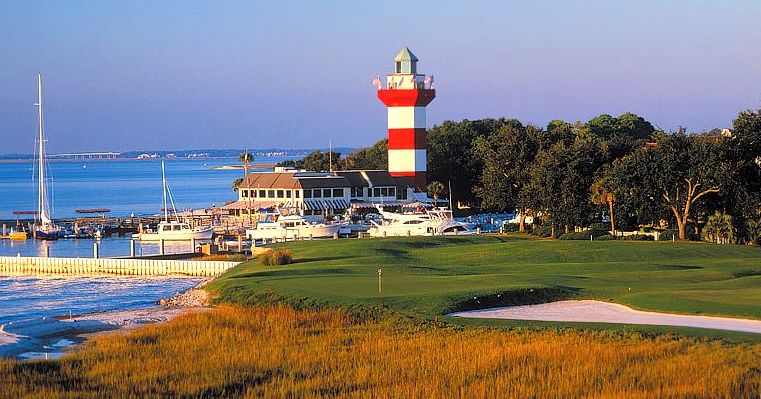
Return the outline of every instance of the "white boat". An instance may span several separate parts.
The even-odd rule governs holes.
[[[61,232],[60,226],[55,225],[52,219],[47,190],[47,183],[46,176],[47,168],[45,146],[46,141],[44,133],[43,105],[42,94],[42,81],[41,74],[38,74],[38,100],[36,104],[38,111],[38,133],[36,153],[37,157],[37,178],[38,188],[37,209],[35,215],[35,228],[33,236],[37,239],[44,240],[57,240]]]
[[[138,237],[141,241],[158,241],[162,240],[169,241],[187,241],[192,239],[201,240],[211,240],[213,233],[211,227],[192,228],[188,223],[177,221],[161,221],[155,231],[147,231],[139,234]]]
[[[159,223],[156,230],[144,230],[136,236],[142,241],[188,241],[193,239],[200,240],[210,240],[213,235],[212,227],[191,227],[187,222],[182,222],[178,219],[174,201],[165,176],[165,166],[162,160],[163,202],[164,220]],[[171,204],[174,220],[169,219],[168,201]]]
[[[379,211],[383,219],[379,222],[371,220],[372,227],[367,231],[371,237],[401,236],[444,235],[474,234],[474,232],[468,224],[457,221],[453,218],[451,210],[445,209],[435,209],[405,213],[397,213],[384,211],[381,207]]]
[[[292,215],[284,216],[277,214],[270,214],[265,221],[257,222],[255,228],[246,230],[246,237],[252,240],[279,240],[284,238],[288,240],[332,237],[341,230],[342,225],[338,224],[328,224],[310,221],[298,215]]]

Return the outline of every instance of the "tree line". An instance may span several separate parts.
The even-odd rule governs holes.
[[[522,215],[519,231],[529,231],[524,222],[526,215],[534,218],[534,230],[541,229],[546,235],[555,236],[603,224],[612,232],[648,227],[667,230],[678,239],[704,239],[717,242],[736,242],[758,244],[761,236],[761,111],[742,111],[734,121],[731,130],[714,130],[689,134],[683,129],[669,133],[658,130],[647,120],[630,112],[615,117],[604,114],[585,122],[552,121],[544,128],[511,119],[495,119],[446,121],[428,131],[428,180],[451,184],[453,200],[483,211],[517,211]],[[387,142],[382,140],[372,146],[344,156],[332,153],[332,169],[387,169]],[[314,170],[329,170],[329,155],[325,152],[315,152],[298,161],[285,161],[282,165]]]

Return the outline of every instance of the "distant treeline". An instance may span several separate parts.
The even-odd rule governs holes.
[[[140,150],[128,151],[119,153],[118,158],[125,159],[133,159],[145,154],[164,158],[170,156],[181,158],[196,157],[225,158],[236,158],[246,149],[192,149],[190,150]],[[293,157],[302,157],[321,149],[296,149],[274,148],[247,149],[253,156],[275,155]],[[0,154],[0,160],[25,160],[33,158],[33,154],[12,153],[8,154]],[[340,147],[335,150],[344,153],[349,153],[357,149],[349,147]],[[80,151],[85,153],[88,151]]]
[[[535,218],[534,231],[546,236],[557,236],[580,229],[631,230],[646,226],[665,231],[663,237],[757,244],[761,238],[761,113],[757,111],[740,112],[731,129],[687,134],[683,129],[669,133],[657,130],[645,119],[630,112],[616,117],[604,114],[585,122],[552,121],[545,127],[526,125],[515,119],[495,119],[447,121],[430,129],[428,133],[428,181],[451,182],[454,200],[478,209],[492,211],[517,211]],[[333,169],[387,169],[387,140],[382,140],[370,147],[343,155],[337,150],[332,155]],[[329,153],[317,151],[298,161],[285,161],[282,165],[314,170],[329,170]]]

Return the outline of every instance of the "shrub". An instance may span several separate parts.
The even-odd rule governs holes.
[[[603,234],[605,235],[601,235],[594,238],[594,240],[605,241],[616,240],[617,238],[617,237],[610,234]]]
[[[503,232],[508,233],[515,233],[519,232],[519,228],[520,228],[519,224],[515,223],[506,223],[502,225],[503,231]]]
[[[608,234],[607,231],[588,229],[590,230],[584,230],[580,232],[572,232],[563,234],[558,238],[561,240],[590,240],[590,236],[594,238]]]
[[[273,249],[264,253],[259,256],[261,264],[264,266],[269,266],[284,265],[292,263],[292,259],[293,257],[292,252],[286,249]]]
[[[593,230],[607,232],[610,230],[610,224],[608,223],[593,223],[589,225],[589,230]]]
[[[671,241],[675,239],[678,235],[675,231],[668,229],[666,229],[661,232],[659,236],[659,241]]]
[[[531,234],[541,237],[550,237],[551,235],[551,226],[547,225],[534,225]]]
[[[654,241],[654,237],[650,235],[642,234],[636,234],[632,235],[624,236],[617,238],[621,240],[642,241]]]

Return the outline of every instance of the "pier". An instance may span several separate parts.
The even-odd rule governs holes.
[[[130,276],[159,276],[180,275],[198,277],[209,277],[218,275],[235,266],[239,262],[149,259],[133,258],[78,258],[16,257],[6,256],[0,258],[0,274],[53,274],[86,275],[100,274]]]

